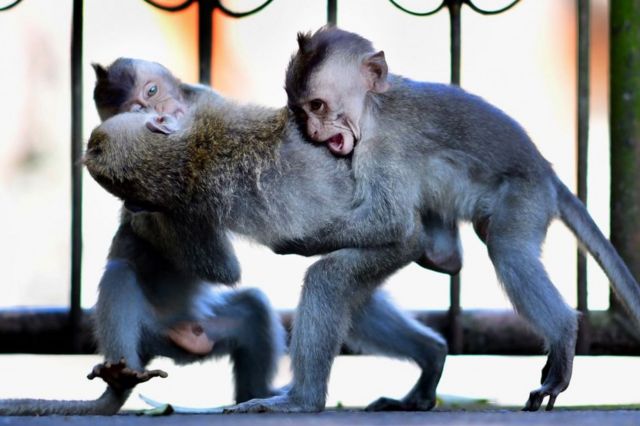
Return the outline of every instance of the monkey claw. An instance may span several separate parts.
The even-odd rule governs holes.
[[[167,378],[167,373],[161,370],[152,370],[136,371],[128,367],[125,360],[122,359],[116,363],[107,362],[96,365],[93,369],[91,373],[86,376],[91,380],[97,377],[101,378],[112,388],[119,391],[125,391],[131,389],[140,383],[145,382],[155,377]]]

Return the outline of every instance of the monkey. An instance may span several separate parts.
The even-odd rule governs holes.
[[[214,291],[208,281],[230,285],[239,280],[240,268],[226,235],[211,228],[186,227],[158,213],[142,212],[139,206],[124,205],[121,215],[121,224],[113,239],[104,273],[100,281],[94,321],[95,335],[99,350],[105,357],[105,362],[95,367],[88,377],[104,379],[109,386],[97,400],[74,401],[20,399],[0,400],[0,415],[95,414],[106,415],[115,414],[124,404],[135,385],[155,377],[166,377],[166,373],[158,370],[148,371],[143,368],[156,356],[168,356],[181,365],[229,354],[233,364],[235,386],[234,397],[237,402],[274,394],[271,384],[277,362],[284,350],[284,329],[265,296],[257,289]],[[97,79],[95,98],[100,117],[105,120],[125,109],[136,109],[122,97],[122,89],[130,90],[126,72],[115,85],[105,68],[95,64]],[[180,116],[183,102],[198,95],[199,87],[185,85],[154,106],[160,111]],[[157,93],[159,100],[165,94],[161,91]],[[153,64],[142,62],[141,67]]]
[[[435,404],[436,398],[435,391],[443,366],[446,347],[441,337],[431,330],[423,326],[394,307],[383,294],[375,294],[358,315],[344,345],[353,351],[369,353],[381,353],[385,355],[411,359],[423,370],[414,388],[401,400],[383,397],[369,404],[366,409],[371,411],[392,410],[430,410]],[[180,127],[177,121],[199,100],[216,103],[220,97],[207,87],[190,85],[182,83],[160,64],[128,58],[120,58],[107,68],[94,64],[97,80],[94,98],[101,118],[109,118],[116,112],[129,111],[134,112],[155,111],[162,120],[151,120],[146,123],[148,129],[165,135],[175,133]],[[426,218],[423,224],[424,229],[433,229],[425,251],[420,259],[427,259],[431,269],[452,273],[460,259],[457,236],[448,230],[441,231],[437,221]],[[173,341],[194,340],[193,334],[186,330],[173,336]],[[180,344],[184,348],[196,353],[196,344]],[[208,347],[207,339],[199,339],[199,344]],[[434,353],[430,354],[430,347],[435,347]],[[204,231],[197,235],[206,235]]]
[[[538,256],[551,219],[560,218],[599,263],[636,322],[640,317],[640,292],[636,280],[578,199],[563,184],[518,123],[488,102],[455,86],[414,81],[388,74],[385,59],[366,39],[337,29],[323,29],[311,36],[299,36],[299,50],[288,67],[286,82],[291,106],[304,104],[309,98],[308,109],[332,111],[317,124],[307,123],[307,132],[321,141],[334,136],[321,134],[327,122],[343,119],[338,125],[350,129],[359,148],[353,152],[351,169],[344,171],[334,158],[330,162],[299,132],[299,108],[273,110],[225,103],[183,116],[189,130],[166,135],[146,131],[146,123],[154,117],[126,114],[108,120],[91,133],[84,162],[90,174],[106,189],[124,200],[144,203],[183,218],[208,218],[226,229],[252,238],[279,253],[323,254],[306,272],[290,347],[294,379],[288,393],[243,403],[228,411],[318,411],[324,407],[328,375],[338,345],[346,335],[356,313],[388,275],[415,259],[425,238],[419,227],[421,215],[433,211],[448,222],[470,221],[486,247],[502,285],[515,308],[545,339],[548,356],[542,372],[541,386],[531,391],[524,410],[537,411],[548,396],[546,410],[552,410],[557,397],[569,385],[576,342],[577,313],[565,303],[551,282]],[[315,90],[338,94],[338,100],[309,95]],[[318,109],[309,103],[317,98],[325,103]]]
[[[353,211],[320,231],[322,238],[304,237],[299,244],[295,241],[286,242],[280,250],[310,255],[347,247],[364,247],[391,243],[402,238],[413,225],[415,212],[432,211],[449,223],[469,221],[485,244],[498,276],[516,310],[546,339],[548,355],[540,386],[531,392],[524,409],[530,411],[539,410],[545,396],[549,398],[545,409],[551,410],[559,393],[569,385],[575,348],[577,324],[576,313],[563,300],[549,279],[538,257],[551,219],[558,217],[569,227],[604,270],[635,320],[640,319],[640,292],[637,282],[611,244],[599,230],[582,204],[559,179],[522,128],[511,118],[485,101],[454,86],[413,81],[390,73],[383,52],[374,50],[372,43],[359,35],[335,28],[325,27],[314,33],[298,34],[298,50],[289,63],[285,85],[290,107],[297,112],[299,122],[309,139],[343,155],[352,155],[356,187]]]

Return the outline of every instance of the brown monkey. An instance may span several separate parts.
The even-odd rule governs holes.
[[[201,227],[173,220],[162,213],[143,212],[141,206],[133,204],[123,208],[120,227],[113,239],[106,268],[101,280],[95,312],[95,331],[99,350],[105,357],[105,362],[95,367],[88,378],[102,377],[109,386],[97,400],[75,401],[21,399],[0,400],[0,415],[66,415],[89,414],[108,415],[116,413],[125,402],[135,385],[155,377],[166,377],[166,373],[157,370],[148,371],[143,368],[156,356],[168,356],[178,363],[189,363],[228,354],[233,364],[236,402],[272,395],[271,383],[278,360],[284,348],[284,329],[264,296],[258,289],[228,290],[213,290],[209,281],[233,285],[240,277],[239,265],[225,234],[206,224]],[[120,80],[108,80],[114,76],[99,66],[95,66],[98,79],[95,92],[95,100],[101,117],[105,119],[124,109],[142,109],[129,102],[122,102],[122,91],[130,92],[137,86],[126,72],[118,74],[122,67],[113,70]],[[156,88],[146,87],[146,94],[158,95],[157,110],[181,117],[183,104],[201,90],[196,86],[187,86],[170,94],[163,91],[174,86],[160,85]],[[162,78],[174,78],[169,73]],[[216,94],[207,91],[214,99]],[[141,66],[154,64],[142,62]]]
[[[221,228],[245,235],[268,246],[273,246],[281,241],[310,233],[327,223],[328,218],[341,217],[351,209],[351,169],[347,160],[336,159],[324,148],[304,143],[287,109],[275,110],[224,102],[198,105],[178,121],[179,131],[168,135],[148,131],[146,126],[157,114],[124,113],[107,120],[93,132],[88,145],[85,161],[89,171],[98,182],[128,203],[163,212],[167,217],[189,222],[194,226],[200,221],[216,223]],[[286,411],[311,411],[321,409],[324,404],[329,363],[323,361],[309,365],[301,372],[301,356],[306,357],[301,339],[318,339],[310,358],[329,356],[329,362],[343,341],[364,350],[413,359],[423,369],[420,378],[410,393],[399,401],[382,398],[371,405],[369,409],[428,410],[435,404],[435,393],[446,355],[446,343],[437,334],[403,315],[374,290],[388,275],[417,257],[423,249],[425,234],[419,231],[414,237],[398,244],[364,250],[346,249],[327,256],[311,267],[305,280],[300,308],[296,316],[291,349],[294,371],[294,381],[290,390],[279,398],[278,409]],[[330,303],[309,303],[319,294],[332,297]],[[298,394],[308,386],[312,386],[311,394]]]
[[[352,349],[412,359],[424,370],[414,389],[401,400],[382,398],[369,405],[368,410],[429,410],[435,403],[435,390],[447,349],[442,346],[443,341],[430,330],[400,312],[388,302],[382,294],[375,294],[357,316],[351,331],[345,343]],[[169,136],[182,128],[178,121],[198,103],[217,103],[221,99],[207,87],[182,84],[165,68],[158,64],[132,59],[120,58],[107,68],[94,65],[98,78],[95,94],[96,103],[102,117],[108,117],[111,111],[121,111],[127,109],[134,112],[157,111],[153,119],[146,122],[147,129]],[[442,269],[453,266],[451,260],[460,259],[457,243],[457,230],[454,236],[447,230],[438,234],[438,221],[427,219],[423,226],[434,230],[433,237],[428,239],[427,250],[433,254],[444,253],[439,259],[448,261],[435,266]],[[196,324],[185,324],[181,330],[170,337],[181,346],[195,353],[194,344],[188,341],[198,338],[189,330]],[[203,337],[198,343],[206,346],[208,342]]]

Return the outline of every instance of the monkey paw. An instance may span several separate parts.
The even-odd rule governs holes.
[[[541,406],[545,397],[549,395],[549,399],[546,406],[545,410],[550,411],[553,409],[556,399],[561,390],[551,389],[543,385],[542,387],[531,392],[529,398],[526,403],[522,411],[537,411]]]
[[[317,412],[322,410],[322,407],[309,406],[304,404],[300,404],[292,400],[287,394],[264,399],[253,399],[224,409],[224,414],[249,413],[290,413],[313,412]]]
[[[116,363],[108,362],[102,363],[95,366],[90,374],[86,377],[91,380],[97,377],[101,378],[111,387],[119,391],[123,391],[134,388],[137,384],[145,382],[155,377],[167,378],[167,373],[161,370],[154,370],[136,371],[127,367],[125,359],[122,359]]]
[[[435,405],[435,400],[423,401],[412,401],[398,400],[385,397],[381,397],[367,406],[364,411],[376,412],[374,411],[430,411]]]

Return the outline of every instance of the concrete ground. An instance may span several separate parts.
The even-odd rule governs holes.
[[[291,414],[285,415],[273,414],[231,415],[173,415],[157,417],[130,415],[119,415],[111,417],[0,417],[0,425],[39,426],[69,426],[82,425],[101,426],[105,425],[140,426],[200,426],[209,424],[219,426],[286,426],[290,425],[333,426],[382,425],[386,426],[401,425],[413,426],[424,425],[432,426],[469,425],[483,426],[504,425],[520,425],[605,426],[609,425],[624,426],[640,426],[640,411],[617,409],[615,410],[560,410],[552,412],[527,413],[507,410],[473,411],[435,411],[427,413],[368,413],[360,411],[328,411],[316,414]]]

